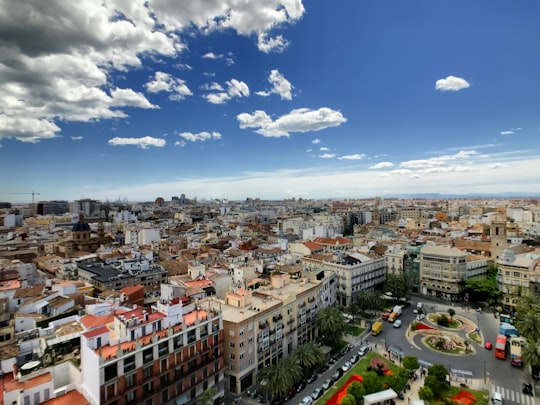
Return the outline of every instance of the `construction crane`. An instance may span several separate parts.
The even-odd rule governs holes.
[[[36,204],[35,203],[35,195],[40,195],[40,193],[38,192],[33,191],[31,192],[16,192],[0,193],[1,194],[19,195],[32,195],[32,205]]]
[[[39,192],[31,191],[33,192],[28,192],[24,193],[24,192],[19,193],[15,192],[1,193],[0,194],[21,195],[32,195],[32,205],[31,207],[32,211],[32,215],[36,215],[37,212],[35,202],[35,195],[40,195],[40,193]]]

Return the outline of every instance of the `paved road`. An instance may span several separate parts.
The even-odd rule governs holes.
[[[389,347],[393,346],[401,349],[404,354],[410,354],[415,356],[419,359],[434,364],[442,364],[450,368],[469,371],[473,373],[472,377],[475,381],[458,378],[456,382],[462,382],[468,385],[477,384],[477,388],[484,389],[491,391],[496,388],[508,394],[508,398],[504,393],[505,404],[523,404],[534,403],[534,399],[529,396],[521,396],[522,382],[530,382],[530,372],[526,367],[518,368],[511,366],[509,359],[505,361],[494,358],[493,351],[484,349],[482,345],[474,344],[475,353],[469,356],[458,356],[445,354],[428,349],[422,346],[418,348],[411,344],[405,337],[406,330],[410,322],[414,320],[416,316],[413,312],[414,305],[405,309],[401,317],[403,324],[401,328],[393,328],[390,324],[385,322],[383,332],[379,337],[381,341]],[[494,342],[498,332],[499,320],[494,317],[492,313],[478,312],[474,310],[469,312],[465,311],[459,306],[454,306],[457,315],[465,317],[478,325],[485,340]],[[451,305],[432,302],[421,299],[424,304],[424,312],[428,313],[439,312],[447,312]]]

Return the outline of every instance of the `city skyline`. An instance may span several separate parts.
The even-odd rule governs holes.
[[[540,5],[531,0],[518,3],[478,1],[384,3],[275,0],[245,3],[237,0],[180,3],[148,1],[60,2],[44,5],[40,1],[0,2],[0,172],[0,201],[30,202],[34,191],[38,200],[94,198],[104,200],[146,201],[183,194],[189,198],[266,199],[305,198],[356,198],[403,194],[499,195],[514,193],[538,195],[540,188],[540,110],[538,101],[540,57],[534,50],[539,33]]]

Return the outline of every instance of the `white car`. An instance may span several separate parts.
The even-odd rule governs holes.
[[[299,405],[312,405],[313,403],[313,398],[311,396],[307,396],[303,398]]]
[[[402,322],[400,319],[396,319],[398,320],[395,320],[393,324],[394,328],[399,328],[401,326]]]
[[[343,372],[347,372],[351,367],[351,363],[347,361],[347,362],[344,363],[342,367]]]
[[[416,316],[416,320],[419,321],[423,320],[425,317],[426,316],[422,313],[423,314],[419,314]]]

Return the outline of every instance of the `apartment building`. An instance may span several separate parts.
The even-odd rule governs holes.
[[[497,282],[498,288],[502,293],[502,303],[507,307],[515,308],[520,298],[529,294],[540,295],[540,252],[536,251],[534,252],[516,253],[514,249],[510,248],[505,248],[497,262],[498,266]]]
[[[420,269],[421,293],[425,295],[434,296],[450,301],[456,301],[460,299],[460,282],[467,279],[467,253],[452,247],[426,245],[420,249]]]
[[[324,270],[326,272],[334,272],[337,277],[337,304],[343,306],[350,306],[355,300],[360,291],[371,289],[385,281],[386,271],[385,257],[383,255],[367,254],[363,254],[351,251],[352,252],[343,252],[339,255],[332,256],[324,255],[318,255],[308,256],[301,258],[301,262],[307,270],[317,272]]]
[[[120,263],[111,264],[97,263],[84,265],[79,263],[78,270],[79,280],[83,281],[93,286],[96,295],[109,290],[118,290],[131,285],[143,285],[146,291],[151,292],[158,291],[160,284],[167,282],[167,271],[160,265],[151,263],[146,260],[127,260]]]
[[[224,404],[223,318],[221,312],[204,300],[190,303],[182,299],[182,287],[163,284],[161,290],[161,299],[150,311],[136,306],[128,310],[112,309],[113,319],[109,325],[101,325],[85,332],[81,336],[81,391],[91,404],[118,405],[133,403],[149,405],[170,404],[194,404],[206,389],[213,387],[216,391],[214,404]]]
[[[223,314],[225,363],[227,367],[228,388],[231,393],[240,394],[256,383],[257,372],[270,364],[276,364],[284,357],[288,356],[295,348],[304,343],[313,341],[318,337],[315,319],[317,312],[325,306],[321,290],[322,284],[320,280],[304,278],[295,281],[287,274],[272,275],[271,283],[254,290],[243,288],[235,288],[227,294],[224,300],[212,298],[214,305],[220,307]]]

